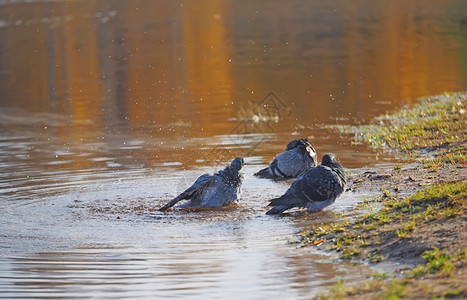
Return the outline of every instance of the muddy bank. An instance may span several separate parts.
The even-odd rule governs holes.
[[[467,180],[467,172],[465,167],[461,164],[447,164],[436,167],[429,167],[416,163],[403,166],[395,166],[394,169],[386,172],[376,171],[364,171],[358,174],[351,174],[348,186],[348,191],[353,191],[364,190],[374,192],[379,192],[385,190],[400,197],[410,195],[418,191],[443,182],[450,182]]]
[[[357,263],[367,263],[375,269],[375,274],[357,287],[340,282],[320,298],[364,298],[368,299],[383,298],[423,298],[444,297],[467,298],[465,269],[467,244],[467,189],[466,148],[467,142],[466,93],[453,93],[424,98],[420,104],[393,114],[376,118],[373,124],[354,127],[335,127],[342,132],[354,134],[355,142],[364,142],[382,151],[389,151],[404,157],[410,157],[418,162],[405,165],[394,165],[391,169],[384,171],[367,170],[349,175],[348,192],[368,191],[379,193],[377,197],[363,199],[359,205],[363,208],[371,208],[369,213],[359,216],[355,220],[314,227],[302,232],[301,245],[332,252],[340,259],[351,260]]]
[[[423,262],[421,255],[427,250],[436,247],[440,249],[449,248],[453,251],[462,249],[466,244],[460,241],[467,240],[467,217],[461,212],[446,219],[426,220],[428,222],[421,222],[407,237],[398,238],[397,232],[402,222],[414,216],[408,209],[399,214],[396,219],[387,220],[388,227],[387,232],[382,232],[381,228],[374,228],[381,233],[377,251],[380,258],[373,262],[384,262],[386,268],[402,271],[401,266],[412,267]],[[359,205],[364,206],[379,203],[384,207],[391,201],[397,203],[402,203],[417,192],[429,189],[436,190],[442,183],[458,183],[467,182],[467,170],[459,165],[444,165],[435,169],[422,166],[418,164],[412,164],[392,171],[383,173],[371,172],[366,172],[352,176],[349,188],[351,192],[361,190],[380,192],[380,196],[370,199],[364,199]],[[432,207],[449,200],[442,198],[426,199],[416,204],[420,211],[426,211],[428,205]],[[369,246],[366,252],[375,255],[375,249]],[[407,208],[415,204],[407,204]],[[357,223],[362,219],[357,219]]]

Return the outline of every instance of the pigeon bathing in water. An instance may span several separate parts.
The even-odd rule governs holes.
[[[285,152],[278,154],[268,168],[261,170],[254,175],[262,178],[279,179],[295,178],[301,174],[304,171],[317,165],[316,151],[308,140],[300,138],[292,141],[287,146]]]
[[[226,206],[237,199],[239,194],[242,181],[242,174],[239,172],[244,165],[244,161],[242,157],[237,157],[232,161],[231,165],[213,175],[205,174],[199,177],[192,186],[187,189],[159,210],[165,210],[171,207],[181,200],[189,200],[189,201],[178,206],[180,208],[218,207]]]
[[[343,167],[336,159],[335,154],[329,153],[322,157],[321,165],[309,169],[301,174],[286,192],[285,194],[278,198],[272,199],[269,205],[274,207],[265,214],[271,215],[281,213],[293,207],[306,208],[310,211],[318,211],[333,203],[339,195],[343,193],[346,183],[346,178]]]

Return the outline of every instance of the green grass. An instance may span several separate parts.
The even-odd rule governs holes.
[[[381,249],[381,235],[385,235],[385,240],[410,238],[412,232],[425,224],[434,220],[440,221],[465,215],[467,207],[467,181],[462,182],[446,183],[433,186],[404,199],[399,199],[385,190],[377,198],[383,203],[383,207],[380,211],[361,216],[352,223],[341,224],[335,223],[308,230],[303,233],[303,238],[307,240],[310,245],[312,240],[333,240],[327,249],[339,251],[341,259],[350,259],[358,257],[376,263],[384,260],[384,255]],[[424,252],[421,256],[425,262],[407,273],[407,277],[385,281],[380,278],[374,278],[359,287],[348,287],[344,282],[340,282],[334,287],[329,295],[322,295],[318,298],[338,298],[372,291],[377,287],[380,291],[378,299],[400,299],[413,292],[415,281],[424,279],[428,276],[454,276],[457,266],[465,266],[466,249],[452,254],[446,249],[434,248]],[[438,299],[459,295],[465,295],[464,292],[454,289],[446,289],[435,293]]]
[[[458,254],[458,257],[455,255],[448,254],[441,250],[437,248],[433,248],[432,250],[426,250],[422,256],[425,260],[427,264],[417,266],[409,275],[409,277],[416,277],[425,276],[426,274],[438,272],[448,273],[455,268],[455,260],[460,258],[463,256],[465,259],[465,251]]]
[[[358,126],[332,126],[344,133],[353,134],[356,141],[369,143],[374,148],[400,151],[410,156],[423,157],[423,163],[434,166],[445,163],[458,164],[467,162],[467,91],[458,93],[448,93],[421,99],[421,103],[409,109],[404,109],[398,112],[375,119],[374,124]],[[395,166],[396,170],[401,166]],[[432,154],[427,157],[427,153]]]
[[[466,249],[452,254],[448,254],[446,249],[441,250],[437,248],[433,248],[424,252],[422,256],[426,263],[418,265],[414,270],[408,272],[407,277],[390,279],[386,273],[382,273],[374,272],[365,282],[361,283],[357,286],[348,285],[345,281],[339,280],[335,285],[331,287],[328,294],[318,296],[317,299],[344,299],[350,296],[361,295],[357,298],[365,299],[366,293],[373,293],[371,299],[403,299],[407,297],[411,299],[415,298],[430,299],[460,298],[466,295],[464,291],[454,288],[436,288],[431,284],[424,288],[424,280],[428,279],[435,282],[453,278],[457,276],[456,269],[465,265]]]

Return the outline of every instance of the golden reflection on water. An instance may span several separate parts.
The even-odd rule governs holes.
[[[107,148],[114,148],[126,139],[149,139],[154,149],[143,154],[150,161],[170,161],[171,152],[156,146],[168,141],[202,137],[211,138],[232,133],[237,125],[239,111],[252,103],[259,103],[270,91],[274,91],[291,111],[289,116],[272,125],[269,134],[276,135],[280,146],[288,141],[292,132],[304,136],[317,136],[317,142],[324,143],[323,151],[332,150],[340,137],[326,137],[331,141],[323,142],[316,124],[353,123],[367,122],[371,117],[414,101],[417,97],[446,91],[463,89],[466,85],[466,46],[464,2],[460,1],[341,1],[326,3],[321,1],[255,2],[235,1],[137,1],[72,1],[9,3],[1,5],[0,107],[19,107],[31,112],[56,113],[68,117],[67,125],[56,128],[52,137],[60,144],[79,145],[86,142],[103,142]],[[194,160],[203,155],[194,153]]]
[[[227,12],[225,7],[225,2],[210,0],[200,5],[192,1],[187,1],[183,3],[182,12],[184,45],[186,65],[185,73],[187,74],[190,94],[196,105],[195,109],[201,111],[208,111],[214,107],[233,99],[233,85],[236,81],[233,77],[232,51],[231,42],[227,38],[227,29],[225,24],[225,19]],[[202,121],[202,126],[208,128],[211,121],[207,115],[206,121]],[[232,107],[229,105],[224,108],[229,115],[232,111]]]

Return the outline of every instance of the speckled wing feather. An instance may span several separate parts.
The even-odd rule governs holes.
[[[302,175],[299,181],[298,178],[291,187],[285,194],[291,194],[297,197],[311,202],[324,201],[337,196],[343,191],[343,184],[337,174],[330,168],[326,166],[321,165],[308,171]]]

